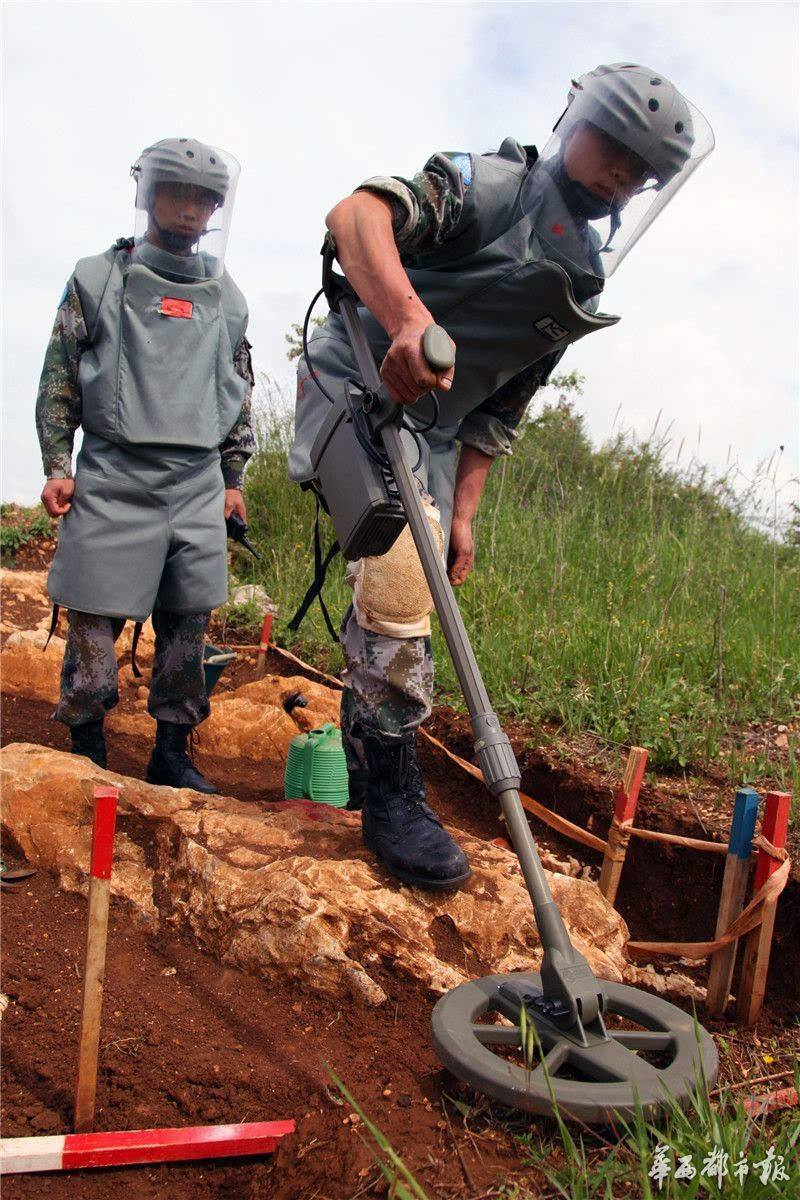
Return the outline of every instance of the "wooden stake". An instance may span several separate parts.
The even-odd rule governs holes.
[[[749,1026],[757,1021],[763,1004],[776,915],[777,900],[764,905],[761,925],[750,932],[745,939],[742,968],[737,1001],[737,1018],[739,1022]],[[791,798],[788,793],[771,792],[766,795],[764,822],[762,828],[763,836],[777,848],[784,848],[787,836]],[[778,868],[780,863],[762,850],[758,857],[754,886],[756,892]]]
[[[599,885],[601,891],[610,904],[614,905],[625,858],[629,837],[628,833],[619,830],[619,826],[632,825],[647,761],[648,751],[640,747],[631,747],[615,804],[614,821],[609,832],[608,843],[601,870]]]
[[[94,792],[94,812],[92,841],[87,942],[82,1016],[80,1034],[74,1124],[76,1133],[86,1133],[92,1131],[94,1120],[98,1057],[110,894],[110,883],[118,790],[112,787],[95,787]]]
[[[265,613],[261,634],[256,663],[255,676],[257,680],[264,676],[266,669],[266,656],[269,646],[273,616],[272,612]]]
[[[715,939],[721,937],[743,910],[749,875],[750,859],[758,809],[758,794],[753,788],[742,788],[737,791],[730,833],[715,934]],[[737,939],[712,954],[707,991],[706,1007],[709,1014],[717,1016],[723,1013],[727,1004],[738,944]]]

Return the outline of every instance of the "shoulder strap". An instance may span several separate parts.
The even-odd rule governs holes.
[[[136,660],[136,651],[143,626],[143,622],[135,622],[132,638],[131,649],[131,663],[133,676],[137,678],[142,678],[142,673],[138,667]]]
[[[314,577],[296,613],[289,623],[288,628],[294,632],[298,629],[314,599],[318,598],[326,626],[333,641],[338,642],[338,638],[322,595],[322,590],[330,563],[340,549],[339,541],[335,539],[323,559],[319,528],[319,517],[321,508],[328,512],[328,507],[317,487],[311,482],[305,482],[301,487],[314,493],[316,508],[314,530],[314,558],[315,570]]]
[[[51,622],[47,638],[42,652],[46,651],[50,641],[56,629],[58,622],[60,610],[60,606],[54,602],[52,611]]]
[[[134,244],[132,239],[120,238],[115,244],[102,254],[89,257],[79,260],[73,274],[90,341],[95,341],[101,304],[121,251],[126,259]]]
[[[231,346],[231,352],[235,353],[237,346],[244,336],[247,329],[249,316],[247,304],[241,291],[226,270],[221,277],[221,302]]]

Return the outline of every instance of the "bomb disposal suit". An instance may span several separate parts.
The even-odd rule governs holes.
[[[328,224],[339,261],[362,302],[361,313],[385,388],[405,408],[406,422],[420,431],[424,454],[410,447],[410,464],[421,458],[415,473],[450,544],[450,579],[460,584],[473,561],[471,523],[493,458],[510,453],[528,402],[571,342],[619,320],[596,311],[605,280],[714,144],[706,119],[662,76],[644,66],[602,66],[572,82],[567,107],[542,155],[508,137],[493,154],[437,153],[413,179],[376,176],[329,213]],[[363,840],[398,878],[428,888],[456,887],[470,874],[466,858],[427,807],[414,751],[414,732],[430,712],[433,671],[429,640],[431,599],[407,528],[386,554],[347,565],[354,596],[340,632],[347,666],[341,723],[350,767],[351,804],[363,807]],[[313,337],[299,366],[295,441],[289,461],[289,477],[301,483],[315,478],[331,402],[358,373],[341,318],[332,313]],[[456,370],[438,372],[427,364],[421,350],[421,333],[433,321],[444,327],[456,347]],[[431,388],[437,389],[438,410],[433,407]],[[325,495],[333,513],[337,497]]]
[[[54,602],[69,609],[69,627],[57,717],[71,727],[75,751],[105,760],[101,720],[118,699],[114,643],[126,618],[143,622],[152,612],[157,644],[148,709],[158,722],[156,750],[147,773],[149,781],[214,790],[191,766],[185,751],[188,732],[210,711],[203,678],[203,640],[211,609],[227,600],[225,515],[236,509],[243,517],[242,475],[254,447],[249,414],[253,378],[246,332],[248,315],[245,299],[223,266],[239,165],[229,154],[189,138],[164,139],[144,151],[131,171],[137,184],[135,234],[102,254],[79,260],[64,292],[44,364],[37,404],[37,425],[47,483],[42,497],[52,515],[64,515],[47,587]],[[74,481],[70,480],[73,437],[79,425],[84,431]]]

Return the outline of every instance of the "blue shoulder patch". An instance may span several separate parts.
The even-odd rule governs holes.
[[[67,298],[69,289],[69,283],[67,282],[65,286],[57,307],[60,308],[64,303]]]
[[[450,156],[452,161],[458,168],[462,176],[465,187],[469,187],[472,182],[472,159],[470,154],[461,153],[457,153]]]

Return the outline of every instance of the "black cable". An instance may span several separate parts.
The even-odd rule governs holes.
[[[319,389],[329,402],[333,405],[337,403],[324,386],[317,375],[309,356],[308,349],[308,328],[312,312],[317,302],[324,292],[324,287],[321,287],[315,295],[309,305],[305,316],[302,333],[303,354],[308,368],[312,378]]]
[[[314,296],[308,307],[304,320],[302,332],[302,342],[304,358],[310,374],[316,385],[331,405],[337,403],[324,386],[318,376],[311,361],[308,346],[308,329],[312,312],[318,300],[323,295],[325,288],[321,287]],[[413,426],[404,414],[402,425],[411,435],[417,448],[418,454],[417,462],[412,469],[412,473],[418,469],[423,459],[423,452],[419,440],[419,436],[431,430],[438,422],[440,411],[439,400],[431,390],[426,395],[430,397],[433,408],[433,414],[428,424],[418,428]],[[385,471],[391,474],[388,458],[373,445],[354,418],[353,425],[359,443],[368,455]],[[345,384],[355,386],[365,397],[371,394],[364,384],[355,380],[347,380]]]

